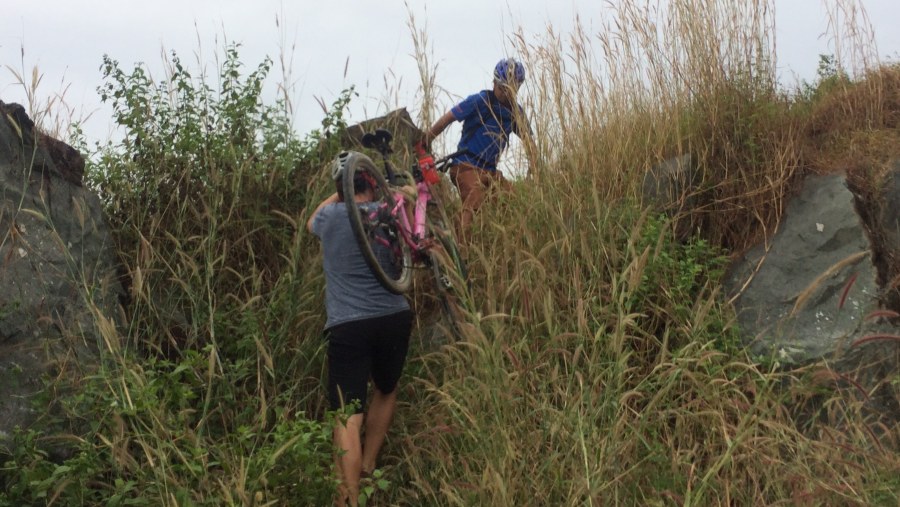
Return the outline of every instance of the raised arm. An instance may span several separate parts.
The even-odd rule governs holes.
[[[330,204],[338,202],[339,199],[336,191],[335,193],[328,197],[320,203],[310,216],[307,222],[307,229],[311,234],[313,231],[313,222],[316,216],[321,210],[321,209]]]
[[[425,132],[422,140],[425,144],[427,146],[438,136],[452,123],[455,121],[455,117],[451,111],[448,111],[443,115]]]

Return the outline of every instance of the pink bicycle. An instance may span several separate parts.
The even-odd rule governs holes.
[[[411,285],[413,270],[419,267],[431,268],[443,307],[451,314],[451,300],[459,300],[466,286],[466,269],[450,227],[445,208],[432,186],[440,181],[439,171],[446,171],[457,152],[436,161],[421,145],[415,146],[419,162],[411,168],[415,193],[409,191],[408,179],[396,173],[390,161],[392,134],[386,130],[379,129],[362,137],[363,146],[379,151],[383,161],[384,175],[369,157],[360,153],[351,153],[344,168],[343,182],[345,195],[353,195],[354,176],[361,171],[369,174],[376,184],[374,202],[361,204],[346,200],[352,228],[362,253],[373,274],[387,290],[397,294],[407,293]]]

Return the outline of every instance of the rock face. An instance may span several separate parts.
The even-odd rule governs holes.
[[[120,320],[118,302],[123,290],[116,274],[116,258],[98,197],[82,185],[84,161],[80,154],[68,145],[40,134],[21,106],[0,102],[0,265],[0,422],[0,438],[17,426],[27,427],[41,413],[31,409],[33,395],[42,388],[42,375],[86,368],[95,363],[98,347],[105,346],[105,339],[115,346],[115,322]]]
[[[774,233],[733,261],[724,282],[725,293],[734,307],[741,336],[755,359],[787,367],[825,361],[843,380],[865,394],[865,408],[873,421],[882,420],[890,427],[900,418],[900,390],[895,382],[900,374],[900,203],[900,163],[896,163],[876,182],[867,173],[807,175],[798,194],[788,199],[782,219]],[[643,197],[658,209],[673,215],[691,204],[683,198],[695,190],[689,156],[669,160],[650,171],[644,181]]]
[[[660,210],[673,215],[690,208],[693,203],[692,191],[700,181],[690,153],[678,157],[669,159],[652,168],[645,174],[642,184],[642,193],[645,199],[659,204]]]
[[[804,364],[824,359],[857,392],[865,393],[863,407],[869,420],[878,428],[891,428],[900,418],[900,390],[896,384],[900,369],[900,335],[898,328],[898,261],[900,257],[900,200],[897,196],[900,168],[894,167],[879,185],[847,178],[844,174],[812,175],[807,177],[799,194],[789,201],[778,230],[766,243],[758,245],[733,263],[725,285],[733,300],[741,333],[758,358],[766,358],[783,365]]]
[[[734,263],[726,281],[728,292],[733,295],[739,325],[753,352],[788,364],[829,355],[859,337],[867,316],[878,309],[878,286],[869,243],[859,216],[855,211],[853,194],[847,188],[844,174],[810,175],[804,182],[801,192],[790,200],[777,231],[768,241],[753,248]]]
[[[888,334],[897,333],[897,318],[885,319],[892,312],[900,312],[900,164],[896,163],[880,182],[873,182],[865,175],[828,174],[807,176],[798,194],[788,199],[781,221],[774,233],[733,261],[724,282],[726,295],[734,305],[740,332],[753,355],[785,364],[805,363],[823,358],[842,358],[860,340],[873,333]],[[651,169],[645,176],[642,191],[645,202],[672,216],[693,206],[689,198],[696,190],[697,176],[689,155],[668,160]],[[845,356],[892,358],[897,372],[899,340],[864,340],[866,353],[856,350]]]
[[[423,136],[423,132],[416,126],[406,108],[401,108],[390,112],[383,116],[368,120],[349,127],[346,132],[347,138],[341,141],[345,147],[358,149],[361,145],[361,139],[364,134],[380,128],[389,130],[393,136],[392,146],[395,151],[399,149],[408,149]]]
[[[677,216],[681,213],[692,209],[695,205],[694,191],[700,182],[698,171],[690,154],[669,159],[653,167],[644,175],[641,191],[645,202],[653,202],[658,210],[665,213],[671,217]],[[680,220],[677,225],[676,234],[679,240],[685,240],[690,237],[693,227],[687,220]]]

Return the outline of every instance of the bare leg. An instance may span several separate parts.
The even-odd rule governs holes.
[[[363,471],[370,473],[375,469],[377,457],[395,413],[397,396],[396,389],[391,394],[384,394],[376,388],[370,405],[367,412],[365,426],[365,443],[363,450],[361,466]]]
[[[345,451],[343,455],[335,458],[339,479],[341,480],[336,505],[342,506],[346,505],[345,500],[349,499],[350,505],[356,506],[359,494],[359,484],[361,465],[361,453],[360,431],[363,419],[363,414],[353,414],[347,421],[346,426],[338,422],[334,429],[333,436],[336,449],[341,449]]]

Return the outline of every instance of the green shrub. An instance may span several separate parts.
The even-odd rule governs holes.
[[[245,76],[236,45],[226,48],[214,89],[203,74],[196,78],[172,52],[165,79],[155,83],[143,65],[125,73],[116,61],[104,57],[101,97],[110,103],[124,136],[87,157],[87,180],[104,202],[130,294],[125,306],[126,328],[105,331],[100,371],[71,385],[61,378],[48,383],[46,391],[58,397],[52,401],[75,432],[61,455],[47,438],[55,430],[38,428],[15,436],[0,476],[4,492],[0,499],[10,505],[41,505],[52,499],[63,505],[250,505],[260,500],[319,506],[333,493],[331,430],[320,383],[323,369],[321,330],[324,314],[320,295],[323,283],[318,263],[308,261],[317,253],[306,234],[304,217],[323,182],[322,162],[333,158],[352,89],[343,92],[319,129],[302,140],[293,132],[287,104],[264,105],[260,96],[271,65],[268,59]]]

